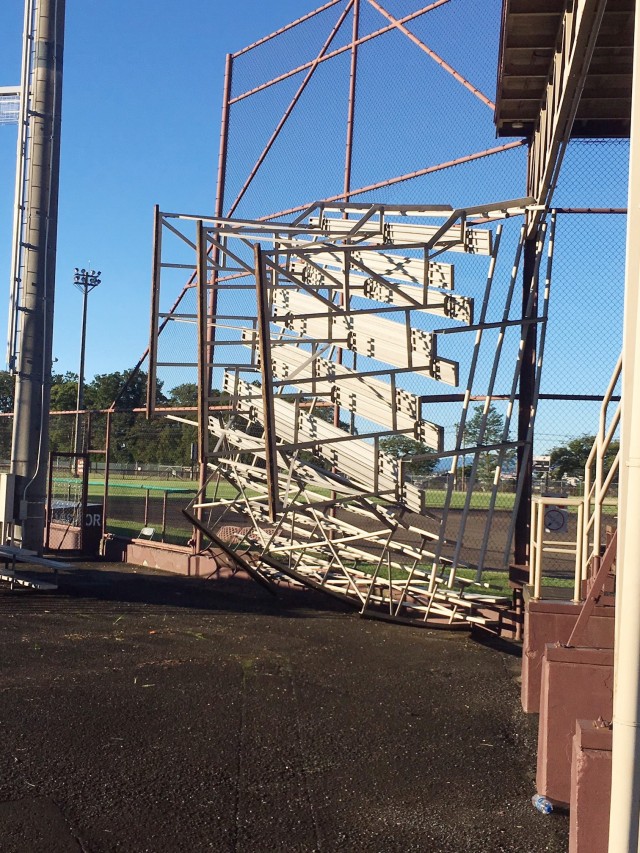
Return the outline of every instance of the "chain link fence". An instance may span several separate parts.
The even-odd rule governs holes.
[[[230,57],[225,89],[218,213],[237,217],[291,220],[309,204],[318,199],[405,204],[466,205],[526,195],[526,139],[496,139],[493,110],[502,0],[418,3],[405,0],[347,2],[340,0]],[[574,140],[568,146],[553,201],[558,213],[548,322],[534,442],[534,489],[564,496],[581,491],[581,474],[549,470],[548,459],[554,451],[596,431],[600,402],[620,350],[621,335],[628,144],[626,140]],[[161,359],[166,365],[159,374],[165,388],[196,381],[195,290],[186,290],[179,309],[189,316],[160,336]],[[491,309],[498,316],[513,264],[520,222],[506,222],[496,272],[496,301]],[[456,290],[480,302],[486,283],[486,268],[478,257],[456,257]],[[507,469],[490,538],[497,556],[507,537],[516,475]],[[452,449],[461,415],[459,403],[425,403],[423,416],[445,426],[445,449]],[[473,566],[483,533],[483,501],[481,480],[464,539],[462,558]],[[464,387],[471,351],[469,334],[443,337],[442,355],[460,363],[460,389]],[[470,414],[483,403],[493,358],[492,334],[487,332],[472,391],[477,400]],[[507,359],[496,376],[493,405],[500,419],[505,420],[512,369]],[[441,467],[424,483],[430,508],[437,513],[443,488]],[[405,389],[425,396],[438,394],[437,383],[409,375]],[[177,240],[173,263],[195,266],[187,244]],[[186,280],[185,269],[175,269],[175,291],[165,290],[165,312]],[[515,360],[520,334],[516,328],[504,344]],[[462,495],[466,488],[464,459],[455,485]],[[240,311],[221,297],[218,313]],[[250,294],[241,313],[249,313]],[[517,411],[511,417],[514,438]],[[546,259],[540,273],[542,291]]]
[[[182,545],[187,545],[194,531],[181,512],[197,491],[198,471],[194,454],[195,431],[193,427],[161,417],[148,421],[143,413],[115,413],[111,417],[108,492],[106,532],[117,536],[136,537],[144,530],[144,537],[152,540]]]
[[[534,450],[541,462],[535,486],[538,493],[550,495],[582,495],[584,485],[584,450],[590,447],[598,427],[602,396],[606,390],[622,348],[622,336],[629,144],[627,139],[575,139],[568,144],[552,204],[561,211],[558,215],[557,248],[554,262],[551,300],[541,385],[541,397],[537,414]],[[617,485],[614,481],[604,505],[603,526],[615,527],[617,522]],[[617,431],[613,441],[620,441]]]
[[[195,431],[193,427],[163,418],[148,421],[143,412],[81,413],[78,421],[81,449],[88,454],[89,474],[88,505],[104,507],[103,532],[114,536],[137,537],[143,528],[153,528],[145,535],[152,540],[187,546],[194,531],[181,511],[193,497],[198,487],[198,469],[194,451]],[[57,454],[69,454],[75,451],[76,414],[51,412],[50,417],[50,438],[53,463],[51,473],[51,503],[54,521],[76,527],[82,478],[74,460]],[[10,471],[12,414],[0,417],[0,471]]]

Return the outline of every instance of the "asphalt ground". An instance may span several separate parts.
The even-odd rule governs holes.
[[[520,661],[513,651],[484,646],[465,635],[366,621],[312,592],[284,591],[276,600],[248,580],[201,581],[110,564],[80,566],[62,576],[61,590],[53,593],[0,589],[0,711],[3,729],[0,756],[0,852],[5,853],[132,853],[174,851],[323,851],[411,851],[449,853],[566,851],[568,819],[564,814],[540,815],[531,806],[535,765],[536,720],[521,713],[517,680]]]

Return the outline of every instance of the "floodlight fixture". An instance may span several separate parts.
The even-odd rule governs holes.
[[[83,303],[81,337],[80,356],[80,362],[78,378],[77,405],[76,407],[74,447],[77,454],[82,451],[82,444],[79,426],[80,411],[84,409],[84,372],[86,337],[87,303],[88,293],[101,284],[100,271],[90,270],[75,267],[74,271],[73,284],[83,293]]]
[[[88,292],[98,286],[101,282],[100,278],[101,272],[93,270],[88,270],[84,268],[80,269],[76,267],[74,270],[73,284],[80,290]]]

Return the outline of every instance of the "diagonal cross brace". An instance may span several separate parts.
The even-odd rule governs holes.
[[[587,596],[572,632],[567,643],[567,647],[575,647],[582,640],[588,621],[601,597],[607,577],[615,563],[617,552],[617,529],[616,529],[601,561],[588,592]]]

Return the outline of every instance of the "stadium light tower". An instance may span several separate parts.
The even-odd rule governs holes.
[[[25,19],[19,111],[18,164],[16,179],[16,201],[11,290],[8,362],[16,377],[11,472],[15,477],[16,504],[18,508],[16,534],[23,547],[41,552],[44,540],[49,434],[50,388],[55,278],[63,68],[65,0],[25,0]]]
[[[73,283],[83,294],[83,304],[81,338],[80,355],[75,423],[74,449],[76,453],[82,453],[82,443],[80,429],[80,412],[84,407],[84,372],[86,337],[86,327],[88,294],[101,283],[99,271],[75,268]]]

